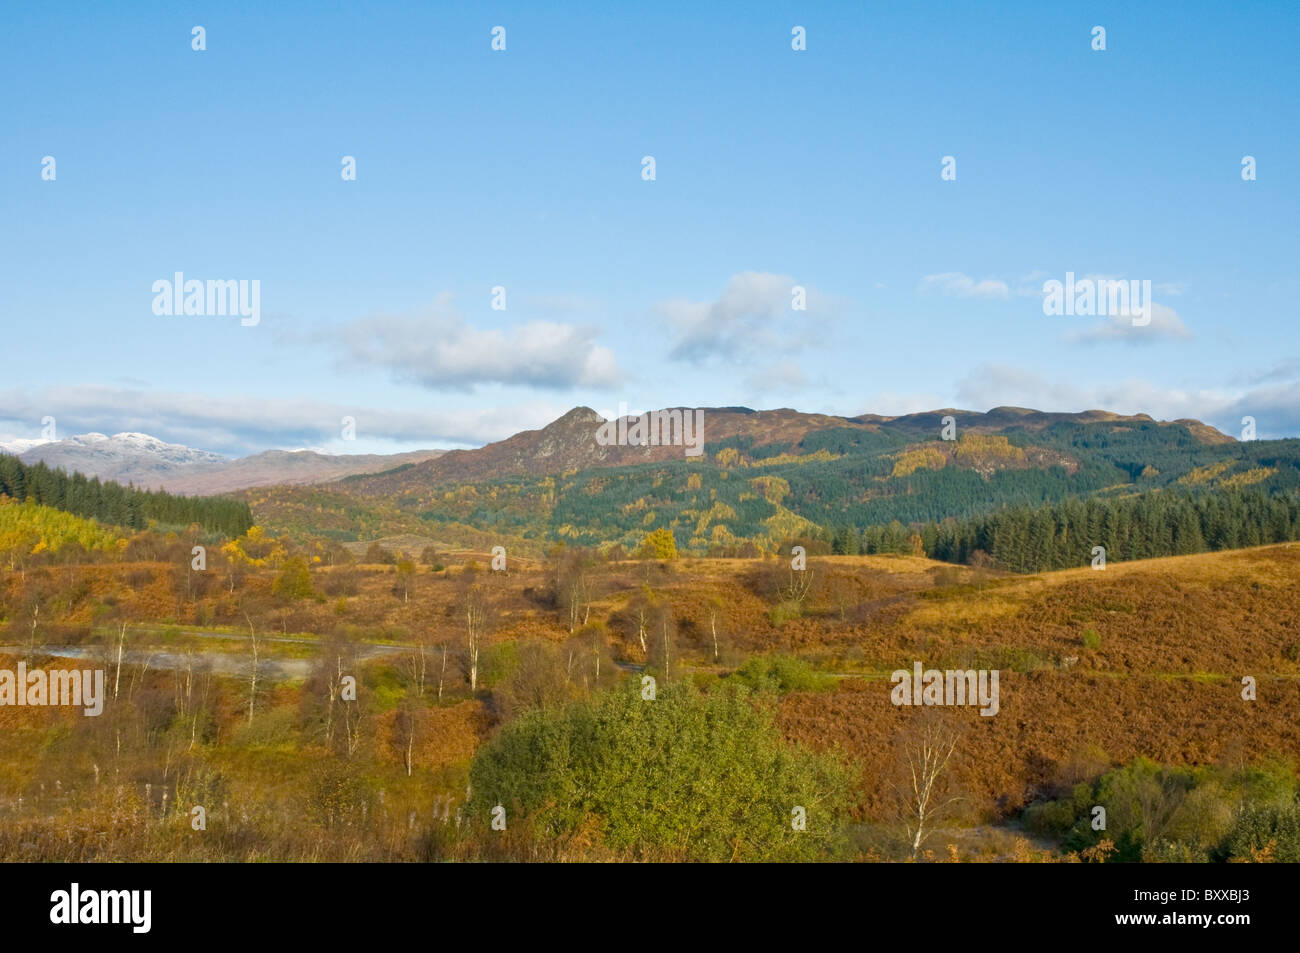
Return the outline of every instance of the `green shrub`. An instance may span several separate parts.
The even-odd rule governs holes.
[[[808,662],[788,655],[777,654],[765,656],[756,656],[749,660],[731,676],[754,691],[774,691],[780,693],[799,691],[814,691],[827,687],[829,679],[817,675]]]
[[[1239,769],[1209,766],[1198,768],[1162,766],[1141,756],[1119,768],[1100,775],[1095,781],[1077,784],[1070,797],[1029,806],[1021,817],[1027,829],[1040,836],[1058,838],[1064,851],[1083,851],[1105,838],[1117,846],[1110,860],[1133,862],[1199,862],[1254,858],[1261,854],[1281,862],[1300,862],[1300,804],[1296,800],[1296,773],[1290,762],[1274,760]],[[1094,831],[1091,826],[1093,806],[1106,808],[1106,830]]]
[[[291,599],[310,598],[314,593],[309,569],[305,557],[297,555],[287,558],[280,573],[272,584],[272,594]]]
[[[1070,830],[1077,818],[1074,805],[1071,801],[1064,800],[1037,803],[1029,806],[1023,814],[1023,821],[1027,829],[1036,836],[1060,837]]]
[[[789,622],[802,616],[802,605],[796,601],[783,601],[770,610],[769,619],[772,625],[779,628]]]
[[[1239,800],[1236,794],[1226,789],[1220,781],[1210,777],[1194,789],[1189,791],[1166,827],[1163,836],[1168,839],[1182,843],[1201,851],[1210,851],[1220,844],[1231,828],[1235,809]]]
[[[1250,860],[1255,852],[1268,849],[1272,860],[1284,863],[1300,863],[1300,804],[1292,804],[1284,807],[1247,805],[1239,812],[1234,824],[1223,845],[1223,852],[1229,860]]]
[[[600,845],[626,856],[654,859],[787,861],[838,858],[846,848],[845,824],[849,802],[847,772],[829,756],[807,753],[786,743],[775,726],[773,709],[737,686],[704,695],[686,682],[662,686],[654,700],[642,700],[639,682],[630,682],[619,688],[561,708],[536,710],[509,724],[477,754],[471,769],[472,798],[466,810],[483,835],[494,805],[505,806],[509,829],[545,843]],[[796,806],[806,811],[806,831],[795,830],[791,821]]]
[[[1297,797],[1297,780],[1295,770],[1289,762],[1274,759],[1233,772],[1231,782],[1234,789],[1239,790],[1242,796],[1254,803],[1287,806]]]

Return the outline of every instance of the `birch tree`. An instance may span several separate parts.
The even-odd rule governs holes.
[[[480,653],[488,622],[489,607],[487,597],[483,584],[472,578],[467,581],[462,595],[461,608],[467,643],[467,663],[471,692],[477,692],[477,685]]]
[[[914,714],[900,741],[902,767],[900,780],[894,785],[901,813],[908,835],[913,861],[917,858],[925,841],[933,831],[936,822],[962,799],[952,791],[951,766],[961,739],[961,732],[952,719],[951,713],[924,710]]]
[[[250,673],[248,719],[248,723],[251,727],[253,722],[260,664],[260,643],[254,626],[249,615],[244,612],[250,631],[251,668]]]
[[[720,598],[712,595],[708,600],[706,606],[713,648],[713,657],[716,664],[720,656],[718,630],[718,625],[723,609],[723,604]]]
[[[417,697],[423,697],[427,678],[427,639],[421,634],[415,640],[408,652],[406,659],[407,672],[410,677],[412,686]]]

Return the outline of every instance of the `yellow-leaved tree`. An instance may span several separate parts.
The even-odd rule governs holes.
[[[643,540],[640,551],[643,558],[656,559],[675,559],[678,555],[674,536],[670,529],[665,527],[654,531],[646,535]]]

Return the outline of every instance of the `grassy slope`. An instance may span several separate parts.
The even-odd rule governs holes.
[[[1001,668],[1001,712],[995,719],[960,710],[969,731],[955,770],[977,813],[1007,814],[1044,791],[1140,754],[1175,763],[1250,762],[1271,754],[1294,759],[1300,748],[1300,646],[1300,543],[1259,548],[1021,577],[987,574],[911,557],[826,557],[809,562],[818,583],[802,615],[780,626],[772,622],[773,590],[785,566],[778,560],[680,560],[668,573],[653,565],[625,563],[603,570],[591,618],[604,622],[619,611],[642,582],[671,604],[678,622],[677,651],[690,675],[720,672],[758,651],[792,651],[839,677],[833,690],[787,695],[781,705],[781,723],[788,736],[818,747],[839,748],[859,770],[859,816],[882,816],[898,730],[917,712],[890,705],[886,673],[915,659],[934,664]],[[269,597],[270,571],[241,581],[236,599],[218,583],[202,601],[237,634],[244,605],[261,631],[318,634],[344,624],[365,640],[428,634],[456,638],[456,575],[421,572],[409,606],[392,594],[393,572],[376,567],[356,571],[357,595],[338,598],[282,605]],[[300,685],[270,686],[255,732],[245,731],[237,683],[219,680],[218,722],[199,756],[231,791],[259,804],[263,796],[289,804],[311,784],[320,748],[291,729]],[[458,768],[492,728],[491,705],[456,688],[420,745],[416,775],[408,780],[390,744],[391,698],[368,730],[366,776],[397,799],[427,811],[433,790],[454,793]],[[28,584],[78,590],[77,599],[48,602],[53,624],[90,626],[105,605],[134,622],[188,622],[168,565],[146,564],[28,570]],[[89,792],[91,752],[67,733],[78,721],[61,711],[59,730],[46,711],[0,709],[0,800],[57,780]],[[569,634],[555,613],[522,593],[545,584],[540,568],[520,563],[500,583],[501,618],[494,644],[531,636],[560,644]],[[721,600],[722,666],[711,662],[707,605],[711,596]],[[162,751],[132,763],[131,785],[161,774]],[[640,650],[632,642],[610,635],[615,655],[635,664]],[[1256,702],[1240,699],[1240,678],[1249,673],[1260,683]],[[171,675],[154,672],[162,698],[173,694]],[[0,580],[14,596],[20,577],[8,572]],[[1085,631],[1100,636],[1096,649],[1084,646]],[[316,585],[325,586],[335,572],[319,570]],[[223,651],[239,646],[213,639]]]

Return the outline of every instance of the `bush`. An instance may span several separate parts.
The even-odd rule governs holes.
[[[493,687],[496,705],[504,717],[511,717],[533,709],[552,707],[571,699],[570,686],[562,650],[545,639],[524,639],[507,645],[490,647],[483,655],[482,684]]]
[[[534,711],[509,724],[477,754],[471,769],[472,800],[467,811],[483,827],[494,805],[505,806],[509,825],[537,842],[596,845],[642,859],[791,861],[835,858],[846,848],[845,822],[849,800],[847,774],[832,758],[795,749],[780,737],[771,707],[757,704],[743,687],[705,694],[686,684],[663,686],[654,700],[642,700],[638,682],[559,709]],[[794,830],[791,819],[796,806],[806,809],[806,831]]]
[[[1273,861],[1287,863],[1300,862],[1300,804],[1292,804],[1284,807],[1248,805],[1240,811],[1224,844],[1224,852],[1229,860],[1252,860],[1264,856]]]
[[[309,569],[305,557],[298,555],[290,557],[286,560],[280,573],[272,585],[272,594],[291,599],[310,598],[314,593]]]
[[[777,654],[751,658],[731,676],[751,689],[757,691],[774,691],[780,693],[800,691],[814,691],[828,687],[829,679],[816,674],[808,662],[788,655]]]
[[[1071,797],[1032,805],[1021,815],[1026,828],[1040,836],[1058,838],[1063,850],[1082,852],[1107,839],[1114,843],[1113,861],[1193,862],[1264,859],[1285,862],[1300,862],[1300,803],[1296,799],[1296,775],[1289,762],[1273,760],[1239,770],[1222,767],[1187,768],[1163,766],[1139,757],[1123,767],[1103,773],[1093,781],[1076,784]],[[1095,804],[1106,808],[1106,830],[1093,831],[1090,815]]]
[[[1216,780],[1210,779],[1189,792],[1164,831],[1165,838],[1182,843],[1201,852],[1208,852],[1218,846],[1228,833],[1233,822],[1234,812],[1240,798]]]
[[[322,759],[314,766],[309,779],[304,812],[309,819],[322,827],[359,826],[363,817],[363,809],[369,806],[372,796],[371,785],[353,769],[350,764],[332,759]]]
[[[784,601],[779,603],[770,611],[769,618],[772,625],[778,628],[793,620],[802,617],[802,605],[796,601]]]
[[[1037,836],[1061,837],[1073,827],[1076,821],[1075,805],[1069,800],[1039,802],[1029,806],[1023,814],[1023,821],[1027,829]]]
[[[1083,634],[1083,643],[1085,647],[1091,650],[1099,649],[1101,645],[1101,637],[1096,630],[1089,628]]]

